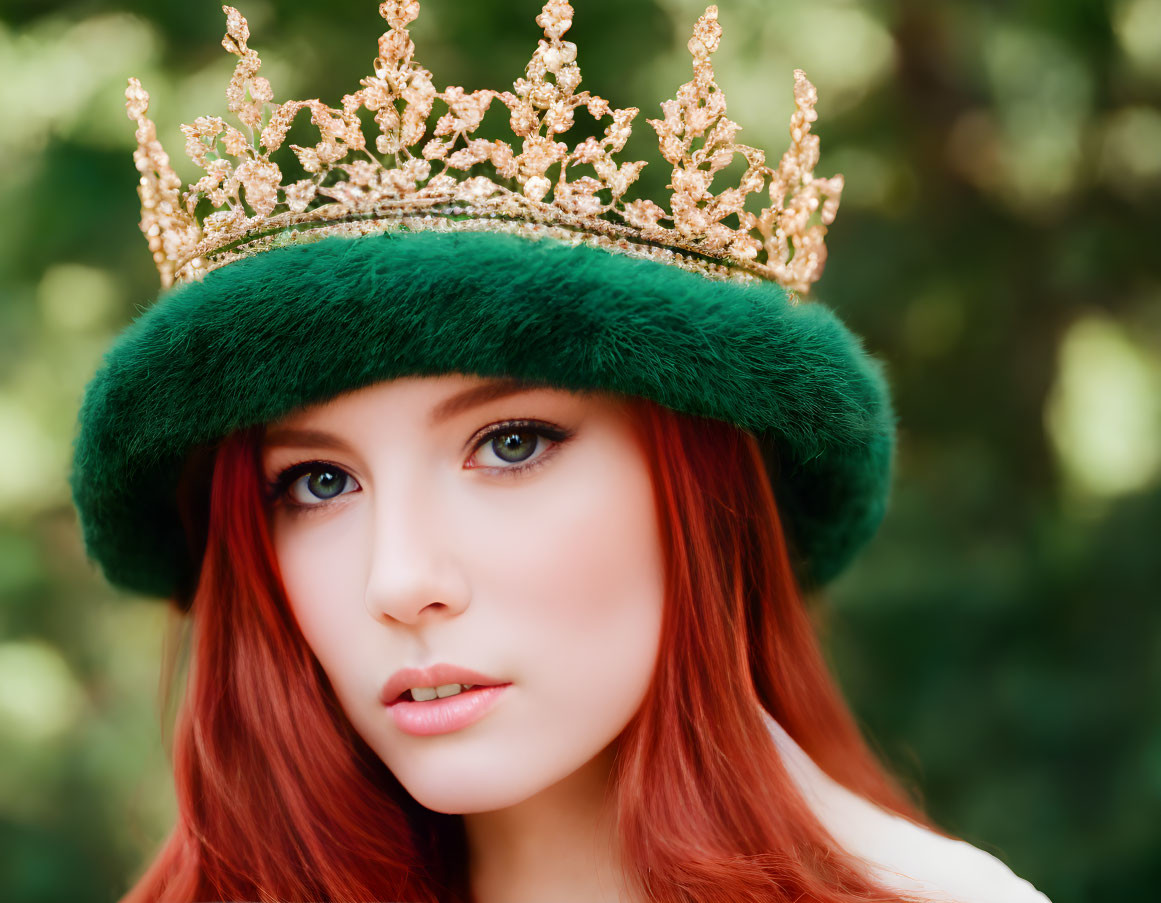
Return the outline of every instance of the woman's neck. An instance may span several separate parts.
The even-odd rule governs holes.
[[[615,815],[608,795],[613,753],[612,746],[576,772],[525,801],[502,810],[464,815],[469,854],[469,872],[474,903],[541,903],[545,901],[600,903],[628,903],[633,899],[625,888],[616,837]]]

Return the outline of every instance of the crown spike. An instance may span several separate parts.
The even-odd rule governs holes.
[[[134,153],[135,166],[141,175],[138,190],[142,205],[141,230],[145,235],[164,287],[173,285],[177,264],[183,249],[200,238],[200,231],[192,214],[182,208],[180,190],[182,182],[170,164],[170,160],[157,136],[156,126],[148,116],[150,97],[137,78],[129,78],[125,96],[128,117],[137,123],[136,137],[138,146]]]
[[[227,17],[227,32],[222,41],[222,47],[239,58],[226,92],[229,111],[238,116],[240,120],[252,130],[260,130],[264,104],[273,100],[273,92],[268,80],[258,75],[262,63],[257,52],[249,49],[247,44],[250,34],[247,20],[234,7],[222,6],[223,11]]]
[[[782,156],[777,170],[773,171],[769,187],[770,206],[758,218],[742,217],[743,226],[754,229],[762,235],[769,265],[778,281],[803,292],[820,277],[826,260],[825,236],[827,227],[835,219],[844,183],[841,175],[825,179],[815,179],[813,171],[819,160],[819,138],[811,132],[811,123],[817,120],[817,91],[801,69],[795,69],[795,108],[790,124],[791,146]],[[821,222],[810,224],[816,215]]]

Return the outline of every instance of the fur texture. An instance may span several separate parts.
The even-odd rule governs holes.
[[[792,305],[781,286],[721,283],[672,267],[593,249],[490,233],[398,233],[354,239],[334,238],[264,253],[232,264],[165,296],[121,334],[85,393],[71,483],[88,550],[114,585],[155,596],[187,596],[195,584],[201,554],[196,524],[182,526],[177,501],[179,482],[197,484],[190,455],[242,427],[275,420],[296,408],[393,377],[455,372],[524,378],[568,389],[593,388],[646,397],[675,410],[716,419],[748,429],[763,441],[774,491],[787,526],[798,574],[807,583],[823,583],[836,575],[874,531],[884,513],[890,477],[895,422],[881,369],[833,313],[815,303]]]

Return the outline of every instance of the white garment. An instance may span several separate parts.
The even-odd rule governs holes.
[[[768,713],[763,712],[776,746],[788,771],[828,832],[847,852],[866,863],[874,877],[890,889],[940,903],[1049,903],[1047,897],[1013,873],[995,857],[963,841],[946,838],[883,809],[838,784],[824,773]]]

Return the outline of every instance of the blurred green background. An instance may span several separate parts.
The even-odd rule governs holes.
[[[829,590],[821,610],[828,646],[851,702],[876,744],[946,829],[997,854],[1056,902],[1154,900],[1161,875],[1161,213],[1161,0],[721,0],[724,39],[716,70],[744,139],[778,156],[786,145],[793,67],[803,67],[820,91],[821,176],[844,172],[848,186],[828,240],[831,265],[815,294],[838,310],[889,368],[902,425],[897,487],[888,521],[863,558]],[[167,831],[174,813],[157,685],[168,621],[162,605],[112,592],[85,560],[65,481],[79,395],[111,339],[156,293],[156,274],[138,229],[132,127],[122,109],[126,77],[138,75],[153,96],[152,114],[182,176],[193,177],[177,126],[202,114],[221,114],[233,59],[218,46],[225,22],[216,4],[102,0],[7,0],[0,7],[0,797],[0,897],[12,902],[117,900]],[[641,193],[662,196],[667,175],[644,119],[689,76],[685,41],[701,8],[692,0],[579,0],[574,30],[587,89],[643,112],[626,158],[651,159]],[[381,25],[374,0],[240,0],[278,99],[319,96],[334,104],[369,71]],[[500,88],[520,74],[539,36],[536,0],[428,0],[412,34],[437,83]]]

